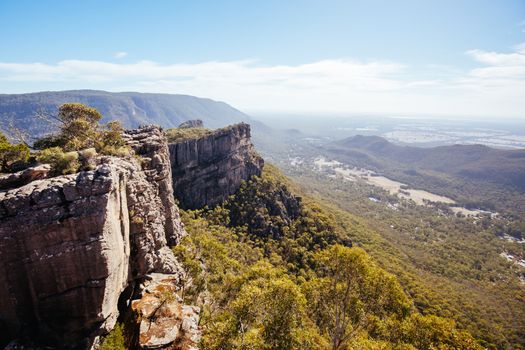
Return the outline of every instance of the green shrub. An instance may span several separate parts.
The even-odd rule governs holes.
[[[42,151],[37,155],[37,160],[42,163],[50,164],[52,168],[52,174],[59,175],[75,173],[79,170],[80,166],[79,157],[78,152],[73,151],[64,153],[60,147],[52,147],[54,148],[49,148]]]
[[[101,343],[100,350],[126,350],[124,334],[124,328],[121,324],[117,323],[113,329],[102,339]]]
[[[79,153],[79,157],[81,164],[81,169],[84,170],[91,170],[95,169],[96,165],[95,157],[96,157],[98,153],[97,152],[95,148],[87,148],[89,149],[82,150],[77,153]]]
[[[211,132],[210,129],[204,128],[175,128],[166,130],[166,134],[169,142],[174,142],[186,139],[194,139],[208,134]]]
[[[36,140],[33,145],[33,148],[37,150],[42,150],[47,148],[58,147],[62,146],[65,142],[64,139],[59,135],[51,134],[42,137]]]
[[[22,162],[24,163],[28,161],[30,155],[30,151],[28,147],[24,144],[11,144],[8,140],[3,133],[0,132],[0,172],[5,172],[10,171],[11,166],[15,163]]]
[[[97,145],[98,149],[101,154],[110,155],[121,157],[127,156],[130,152],[130,148],[126,144],[125,140],[121,137],[124,130],[120,121],[111,121],[106,124],[101,132],[101,142]]]
[[[95,148],[90,148],[86,149],[79,151],[80,156],[84,159],[89,159],[94,158],[97,154],[97,152]]]

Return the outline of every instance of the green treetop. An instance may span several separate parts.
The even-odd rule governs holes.
[[[13,164],[19,162],[27,162],[29,158],[30,152],[29,147],[22,143],[16,144],[12,144],[2,132],[0,132],[0,172],[8,172]]]

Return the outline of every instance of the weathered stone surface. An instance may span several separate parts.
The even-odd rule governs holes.
[[[198,325],[200,309],[195,306],[183,305],[182,301],[176,294],[179,288],[177,284],[178,279],[171,275],[161,274],[152,274],[147,276],[146,280],[142,287],[144,289],[141,299],[133,301],[132,306],[133,310],[140,316],[139,346],[144,349],[156,349],[168,347],[171,349],[178,349],[191,350],[196,348],[201,335],[201,331]]]
[[[122,158],[102,157],[96,170],[35,181],[18,188],[0,192],[0,321],[0,333],[10,332],[11,337],[24,336],[63,347],[88,347],[93,337],[112,329],[117,319],[119,297],[131,280],[138,279],[151,272],[169,273],[176,277],[181,268],[167,245],[167,240],[178,243],[184,232],[172,194],[171,173],[167,146],[162,131],[155,127],[146,127],[126,134],[126,138],[139,157]]]
[[[252,176],[261,174],[263,160],[255,151],[250,139],[250,125],[241,123],[229,127],[217,130],[210,134],[199,138],[182,140],[169,145],[170,158],[172,167],[174,193],[180,203],[181,207],[193,209],[207,206],[213,206],[223,201],[237,190],[243,180],[247,180]]]
[[[189,120],[182,123],[177,127],[179,128],[200,128],[204,127],[203,121],[199,119],[194,119],[196,120]]]
[[[22,186],[38,179],[42,179],[47,177],[51,167],[47,164],[31,167],[18,172],[10,174],[0,174],[0,190],[4,190]]]
[[[0,220],[0,313],[11,334],[18,335],[22,332],[47,340],[72,344],[79,342],[93,329],[110,329],[116,321],[118,299],[128,280],[130,245],[129,221],[125,206],[126,190],[124,172],[115,164],[106,164],[95,171],[45,180],[36,181],[18,189],[0,193],[0,200],[3,214]],[[70,194],[70,201],[66,200],[64,188],[77,189],[75,197]]]
[[[185,233],[180,217],[179,212],[173,197],[172,170],[170,163],[170,156],[164,132],[159,128],[155,126],[147,126],[138,129],[127,131],[125,137],[137,156],[141,157],[140,161],[148,182],[152,184],[161,202],[161,208],[153,208],[153,210],[160,210],[164,217],[165,234],[169,245],[174,245],[178,244]]]

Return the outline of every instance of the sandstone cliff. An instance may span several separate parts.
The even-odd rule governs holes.
[[[213,206],[223,201],[240,187],[241,182],[248,179],[254,175],[260,175],[263,164],[263,160],[256,153],[250,139],[250,125],[241,123],[221,129],[197,138],[177,141],[169,145],[170,158],[172,167],[174,192],[182,207],[191,209],[200,208],[206,205]]]
[[[126,138],[138,156],[125,159],[101,157],[95,170],[35,181],[18,188],[0,192],[0,333],[10,337],[25,336],[62,347],[89,347],[94,337],[111,329],[117,321],[119,303],[129,303],[130,293],[120,294],[129,286],[147,274],[153,272],[170,273],[175,280],[181,268],[166,243],[176,244],[184,233],[173,198],[168,148],[162,131],[155,127],[146,127],[127,133]]]
[[[124,138],[135,154],[126,158],[100,157],[95,160],[95,170],[45,179],[49,168],[44,165],[2,178],[0,182],[0,291],[0,343],[16,338],[60,348],[89,348],[98,337],[113,328],[122,311],[134,312],[138,317],[136,343],[146,350],[172,344],[184,344],[184,349],[193,349],[200,335],[198,325],[199,309],[185,304],[178,298],[166,299],[165,291],[176,292],[182,270],[168,246],[177,244],[185,233],[174,198],[174,192],[186,209],[218,204],[236,191],[244,180],[261,173],[263,161],[255,152],[250,140],[250,127],[246,124],[239,124],[209,133],[199,138],[181,141],[168,145],[163,131],[156,127],[146,127],[125,132]]]

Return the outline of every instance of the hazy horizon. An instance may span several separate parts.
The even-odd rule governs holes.
[[[242,109],[232,104],[227,101],[214,99],[206,96],[191,95],[182,93],[156,92],[127,91],[114,91],[99,89],[73,89],[69,90],[39,90],[23,92],[9,93],[0,92],[0,95],[19,95],[52,92],[83,91],[97,91],[113,93],[134,93],[157,94],[180,95],[185,95],[222,102],[228,104],[255,119],[271,119],[275,118],[280,119],[284,117],[291,119],[298,119],[307,118],[312,119],[329,117],[327,118],[340,119],[365,118],[405,119],[411,119],[415,120],[419,119],[428,120],[455,121],[472,121],[481,120],[485,122],[525,122],[525,118],[520,118],[503,116],[473,115],[448,115],[425,113],[413,113],[397,114],[389,113],[353,112],[320,110],[316,111],[308,110],[296,110],[292,111],[286,110],[264,110]]]

